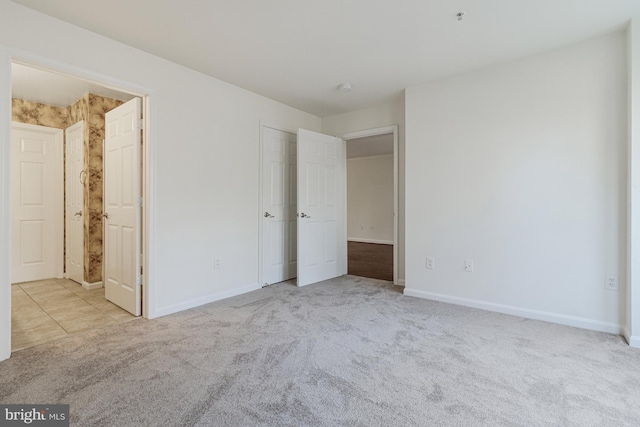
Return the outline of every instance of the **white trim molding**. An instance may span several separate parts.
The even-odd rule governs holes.
[[[262,287],[258,282],[253,284],[245,285],[237,288],[215,293],[201,297],[192,299],[183,303],[175,304],[163,308],[159,308],[156,312],[154,317],[161,317],[207,304],[257,290],[261,289]]]
[[[629,330],[626,327],[622,329],[622,334],[625,339],[630,347],[640,349],[640,336],[633,336],[629,334]]]
[[[104,287],[102,281],[91,283],[89,283],[85,281],[82,282],[82,287],[86,290],[90,290],[99,289]]]
[[[347,237],[347,241],[363,243],[382,244],[389,245],[393,245],[394,243],[393,241],[383,240],[371,239],[352,237]]]
[[[563,325],[620,335],[622,331],[621,325],[613,323],[599,321],[591,319],[529,309],[506,305],[491,303],[483,301],[451,296],[413,289],[405,287],[403,294],[409,296],[474,308],[536,320],[540,320]]]
[[[10,83],[11,71],[11,62],[8,53],[0,46],[0,82],[6,82],[0,85],[0,129],[0,361],[8,359],[11,353],[11,303],[10,252],[10,163],[11,129],[11,87]]]

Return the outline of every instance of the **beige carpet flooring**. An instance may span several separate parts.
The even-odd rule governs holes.
[[[348,276],[298,289],[285,283],[155,320],[122,323],[16,352],[9,360],[0,363],[0,403],[70,403],[72,425],[83,426],[638,426],[640,422],[640,351],[628,347],[622,337],[402,296],[400,289],[382,281]]]

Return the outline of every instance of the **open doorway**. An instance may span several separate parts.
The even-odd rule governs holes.
[[[349,133],[341,137],[346,141],[347,173],[347,234],[348,270],[349,274],[391,281],[398,284],[398,126],[390,126]]]
[[[12,304],[12,351],[83,331],[137,318],[106,299],[103,284],[105,258],[104,203],[112,191],[105,187],[105,140],[109,140],[108,115],[133,101],[140,105],[138,96],[72,77],[20,64],[15,62],[12,66],[12,131],[11,146],[12,193],[11,198],[12,252],[11,274]],[[129,171],[136,177],[134,186],[142,190],[143,157],[136,156]],[[139,113],[130,120],[129,130],[142,140],[141,118]],[[49,133],[64,135],[57,145],[38,136]],[[119,263],[134,266],[140,264],[141,250],[130,259]],[[141,208],[143,199],[135,198],[129,204]],[[36,268],[51,263],[62,268]],[[143,230],[139,225],[132,231],[140,236]],[[135,287],[140,285],[140,275],[136,274]],[[50,160],[47,155],[51,152],[55,154]]]
[[[394,239],[394,168],[393,133],[351,139],[346,142],[347,174],[347,230],[348,274],[389,281],[393,281],[394,261],[393,257]]]

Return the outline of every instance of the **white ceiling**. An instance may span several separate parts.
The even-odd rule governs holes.
[[[348,159],[357,158],[389,155],[393,155],[393,134],[386,134],[347,140],[346,144],[347,157]]]
[[[91,93],[116,99],[123,101],[127,101],[134,98],[135,96],[113,90],[85,81],[13,63],[12,68],[12,97],[30,101],[43,103],[56,106],[66,107],[72,104],[87,93]]]
[[[287,104],[322,117],[387,102],[401,95],[404,88],[441,77],[549,50],[623,29],[630,18],[640,16],[640,0],[239,0],[108,0],[12,0],[21,4]],[[353,91],[341,94],[336,88],[342,82],[352,83]],[[466,12],[463,21],[457,21],[455,15],[460,9]]]

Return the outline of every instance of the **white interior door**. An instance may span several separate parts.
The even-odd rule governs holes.
[[[345,144],[342,139],[310,131],[299,129],[297,139],[298,161],[298,287],[346,274],[346,215]]]
[[[84,221],[83,217],[84,201],[84,183],[86,173],[84,169],[84,120],[66,129],[65,145],[66,183],[65,211],[66,215],[66,270],[68,278],[81,284],[84,280]]]
[[[296,277],[297,266],[296,175],[296,135],[267,127],[262,127],[263,156],[262,161],[262,192],[263,210],[261,218],[263,222],[262,233],[262,265],[263,281],[267,284],[278,283]]]
[[[108,300],[137,316],[141,315],[141,280],[140,265],[141,241],[140,230],[141,212],[140,169],[141,137],[138,125],[141,114],[141,103],[138,97],[105,114],[104,175],[104,211],[103,215],[104,233],[104,275],[105,295]]]
[[[62,170],[62,130],[39,126],[13,123],[11,135],[11,225],[12,229],[11,248],[11,279],[12,283],[38,280],[62,276],[63,181]]]

